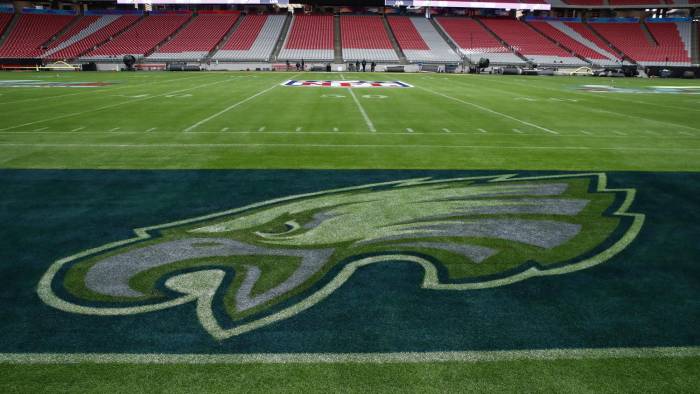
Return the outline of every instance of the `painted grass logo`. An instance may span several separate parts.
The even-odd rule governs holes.
[[[651,93],[662,94],[692,94],[690,95],[700,94],[700,86],[650,86],[639,88],[635,88],[617,87],[605,85],[583,85],[577,90],[595,93],[643,93],[647,94]]]
[[[347,81],[331,80],[289,80],[282,83],[281,86],[296,87],[320,87],[343,88],[410,88],[414,86],[400,81],[373,81],[351,80]]]
[[[358,268],[374,263],[411,262],[424,268],[423,289],[461,291],[497,287],[534,277],[564,274],[592,267],[611,258],[632,243],[643,223],[645,215],[628,212],[635,195],[635,189],[607,189],[605,174],[573,174],[538,177],[494,176],[448,179],[413,179],[344,188],[275,199],[211,215],[135,230],[137,237],[82,252],[54,262],[38,284],[38,294],[45,303],[66,312],[95,315],[131,315],[161,310],[196,301],[196,313],[205,330],[219,341],[296,315],[320,302],[346,282]]]

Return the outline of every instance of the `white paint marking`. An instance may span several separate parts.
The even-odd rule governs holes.
[[[486,130],[482,128],[480,128],[476,129],[482,133],[487,133],[487,130]]]
[[[279,81],[274,85],[247,98],[237,102],[210,116],[201,120],[183,130],[186,132],[188,132],[218,117],[235,108],[268,92],[274,89],[279,86]],[[293,79],[298,74],[296,74],[290,78]]]
[[[217,81],[211,83],[198,85],[194,87],[183,89],[139,99],[130,100],[118,103],[106,105],[83,111],[61,115],[54,117],[35,121],[13,126],[2,128],[0,128],[0,131],[5,130],[9,130],[31,125],[70,117],[83,115],[89,113],[96,112],[101,110],[134,103],[178,92],[187,91],[221,83],[221,81]]]
[[[513,128],[512,131],[519,134],[523,134],[524,133],[520,130],[516,128]]]
[[[464,149],[521,150],[525,151],[532,150],[557,150],[594,151],[598,150],[605,151],[649,151],[672,152],[700,152],[700,148],[668,148],[646,147],[630,147],[626,146],[612,147],[561,146],[528,146],[480,145],[437,145],[415,144],[315,144],[301,143],[297,144],[291,143],[219,143],[213,144],[209,143],[195,144],[180,143],[128,144],[83,144],[69,143],[65,144],[53,143],[0,143],[0,147],[46,147],[69,148],[185,148],[202,148],[206,149],[228,147],[301,147],[334,148],[374,148],[389,149],[393,148],[402,149],[418,148],[433,149]]]
[[[229,128],[227,127],[225,127],[220,130],[223,132],[225,132],[229,130]]]
[[[367,114],[364,108],[355,94],[352,88],[347,88],[353,99],[367,126],[367,127],[370,132],[376,132],[376,129],[373,123]],[[341,73],[341,78],[345,79],[345,78]]]
[[[85,129],[85,127],[83,126],[79,127],[78,127],[72,130],[71,131],[71,132],[75,132]]]
[[[580,132],[586,135],[592,135],[592,133],[585,130],[580,130]]]
[[[116,131],[120,129],[120,127],[116,127],[110,130],[108,131],[112,132]]]
[[[511,116],[491,109],[477,104],[466,101],[419,86],[416,87],[429,92],[461,103],[467,105],[477,108],[483,111],[491,113],[520,123],[529,126],[542,130],[551,134],[559,134],[558,132]]]
[[[415,131],[411,128],[406,128],[406,131],[410,133],[412,133]]]
[[[300,132],[302,129],[302,127],[297,127],[295,131],[298,132]]]
[[[523,360],[576,360],[626,358],[684,358],[700,356],[700,347],[654,347],[584,348],[516,350],[495,350],[411,352],[375,353],[252,353],[230,354],[170,354],[104,353],[0,353],[0,363],[13,364],[70,364],[87,363],[104,364],[108,363],[149,364],[239,364],[329,363],[371,363],[375,364],[396,363],[457,362],[469,363]]]
[[[261,132],[265,131],[266,127],[264,126],[261,127],[257,130],[260,132]]]
[[[452,131],[448,130],[450,129],[444,128],[441,130],[447,133],[449,133]]]
[[[147,130],[145,131],[149,132],[157,130],[157,127],[153,127]]]
[[[335,132],[339,131],[340,130],[336,127],[334,127],[333,130]]]

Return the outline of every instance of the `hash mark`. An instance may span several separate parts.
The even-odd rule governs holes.
[[[261,127],[257,130],[260,132],[261,132],[265,131],[266,127],[264,126]]]
[[[154,128],[151,128],[145,131],[150,132],[158,129],[157,128],[157,127],[152,127]]]
[[[581,133],[588,135],[592,135],[593,134],[585,130],[580,130]]]
[[[38,128],[33,131],[42,131],[48,129],[48,127],[41,127],[43,128]]]
[[[116,127],[110,130],[109,131],[111,132],[116,131],[120,129],[120,127]]]
[[[298,132],[302,130],[302,127],[297,127],[296,130]]]
[[[450,130],[446,128],[443,128],[442,130],[447,133],[450,133]]]
[[[512,131],[519,134],[523,134],[523,132],[521,130],[514,128],[513,127]]]
[[[227,127],[225,127],[220,130],[223,132],[227,131],[230,129]]]
[[[484,129],[480,128],[476,129],[482,133],[486,133],[488,132]]]
[[[85,127],[83,126],[76,128],[70,131],[75,132],[85,129]]]
[[[415,131],[411,128],[406,128],[406,131],[410,133],[412,133]]]

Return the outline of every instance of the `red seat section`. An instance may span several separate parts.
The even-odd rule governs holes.
[[[457,44],[461,48],[479,48],[482,52],[489,53],[504,53],[511,51],[500,42],[490,33],[474,20],[469,18],[444,18],[440,17],[438,22],[448,34]]]
[[[561,57],[571,57],[572,55],[554,44],[522,22],[514,19],[488,19],[481,19],[486,26],[502,39],[523,55],[537,55]]]
[[[637,62],[648,62],[661,63],[666,61],[671,62],[682,62],[686,63],[690,61],[687,52],[683,47],[678,33],[669,31],[667,27],[653,28],[660,32],[663,38],[664,42],[659,45],[651,42],[646,36],[639,23],[592,23],[591,26],[599,33],[625,54]]]
[[[564,22],[565,25],[569,27],[582,36],[588,40],[594,43],[599,47],[617,56],[619,56],[606,42],[602,40],[588,28],[585,24],[578,22]]]
[[[579,55],[589,59],[607,59],[606,57],[590,48],[580,43],[561,31],[544,21],[532,21],[531,24],[538,30],[547,36],[555,40],[567,48],[573,51]]]
[[[609,0],[610,5],[613,6],[631,5],[652,4],[663,4],[663,0]]]
[[[10,23],[14,15],[13,13],[6,13],[0,12],[0,35],[2,35],[7,27]]]
[[[357,48],[380,49],[392,49],[392,45],[380,16],[341,16],[342,48]]]
[[[250,50],[267,20],[269,15],[247,15],[236,29],[235,31],[221,49],[224,50]]]
[[[137,21],[141,17],[134,15],[125,15],[119,17],[110,24],[79,41],[63,49],[48,56],[49,59],[71,59],[77,57],[99,45]]]
[[[12,30],[4,43],[0,49],[0,57],[11,58],[31,58],[38,57],[42,52],[41,46],[67,26],[76,17],[67,15],[27,14],[22,14],[19,20]]]
[[[239,14],[221,15],[211,14],[206,14],[198,16],[172,39],[160,48],[157,52],[164,53],[174,53],[194,51],[204,51],[208,52],[213,49],[216,45],[230,29],[239,17]]]
[[[188,20],[191,16],[186,14],[179,14],[177,15],[154,15],[148,16],[134,26],[107,43],[87,54],[91,57],[116,56],[128,54],[139,55],[144,55],[169,36],[173,34],[178,28]]]
[[[334,49],[334,35],[333,16],[327,15],[299,15],[294,17],[294,21],[286,43],[285,48],[290,49]]]
[[[73,26],[56,40],[49,45],[48,48],[53,48],[64,42],[79,33],[100,18],[99,16],[84,16],[79,19]]]
[[[429,50],[430,48],[425,42],[420,34],[416,29],[409,17],[394,16],[396,17],[389,17],[388,21],[399,45],[404,50]]]

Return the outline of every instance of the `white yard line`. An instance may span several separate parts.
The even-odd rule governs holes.
[[[78,127],[72,130],[71,131],[71,132],[75,132],[85,129],[85,127],[83,126],[79,127]]]
[[[367,114],[364,108],[355,94],[352,88],[347,88],[366,124],[369,131],[372,132],[376,132],[376,129],[373,123]],[[344,75],[342,73],[340,78],[345,79]]]
[[[644,347],[541,349],[523,350],[490,350],[374,353],[251,353],[229,354],[170,354],[154,353],[148,354],[126,353],[0,353],[0,363],[13,364],[55,364],[94,363],[98,364],[113,363],[146,364],[242,364],[257,363],[272,364],[295,363],[372,363],[377,364],[396,363],[463,362],[467,363],[524,360],[573,360],[627,358],[683,358],[700,356],[700,347]]]
[[[437,145],[415,144],[338,144],[278,143],[204,143],[200,144],[192,143],[165,143],[143,144],[103,144],[87,143],[83,144],[75,143],[0,143],[0,147],[30,147],[85,148],[203,148],[232,147],[296,147],[301,148],[305,147],[352,148],[380,148],[384,149],[395,148],[404,149],[408,148],[447,149],[484,149],[533,150],[566,150],[640,151],[697,152],[700,148],[668,148],[646,147],[597,147],[575,146],[515,146],[493,145]]]
[[[187,132],[191,131],[200,126],[218,117],[239,106],[264,94],[274,89],[280,85],[280,82],[277,82],[272,86],[244,99],[235,103],[212,115],[197,122],[183,130],[183,131]],[[288,79],[293,79],[296,75],[300,75],[297,73]]]
[[[486,130],[482,128],[480,128],[476,129],[482,133],[487,133],[487,130]]]
[[[57,116],[50,118],[35,121],[13,126],[2,128],[1,130],[10,130],[39,123],[47,122],[85,114],[95,112],[106,109],[129,104],[167,95],[197,89],[215,84],[219,84],[222,82],[218,80],[211,83],[198,85],[194,87],[168,92],[139,99],[135,99],[123,102],[103,106],[83,111]]]
[[[491,113],[520,123],[529,126],[533,127],[551,134],[559,134],[558,132],[514,117],[491,109],[478,104],[459,99],[439,92],[416,85],[417,88],[421,89],[442,97],[467,105],[474,107],[483,111]]]

